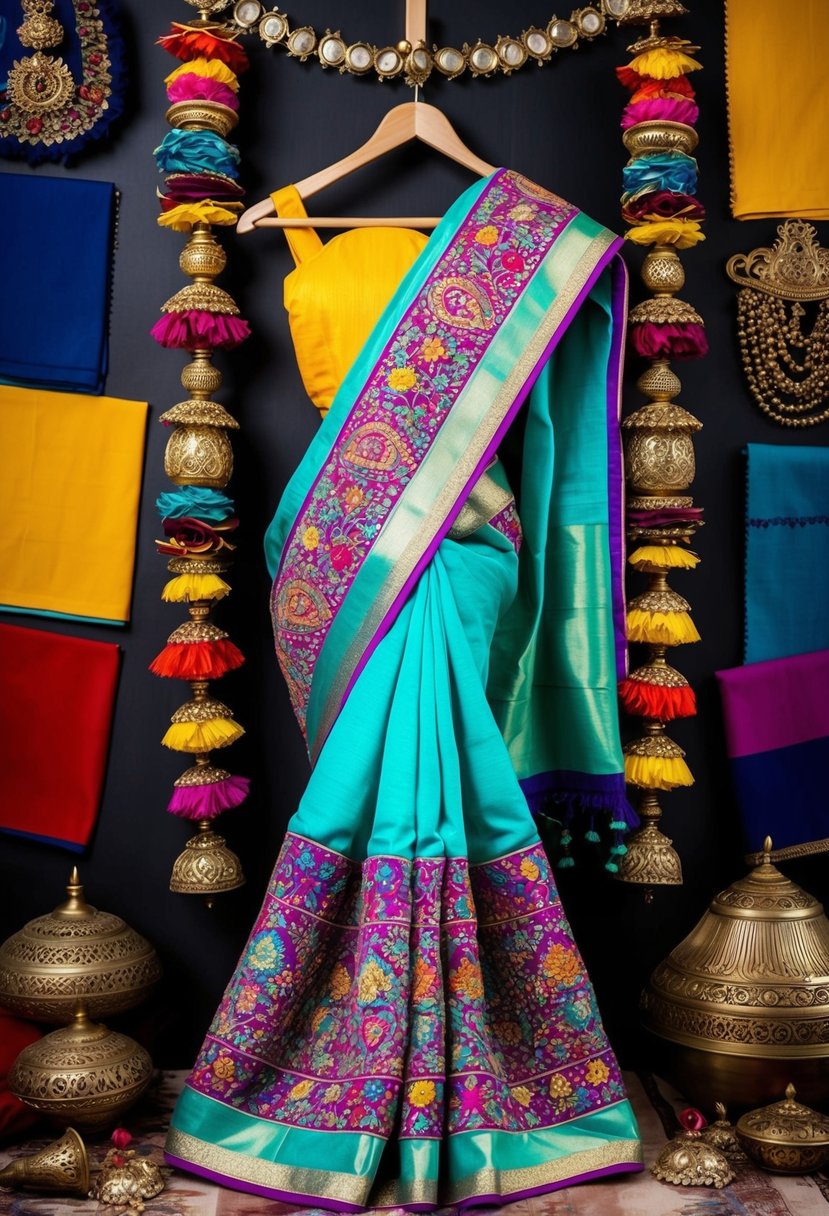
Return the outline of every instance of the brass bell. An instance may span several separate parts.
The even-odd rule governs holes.
[[[0,1186],[15,1189],[23,1189],[64,1194],[75,1194],[86,1197],[90,1187],[90,1168],[86,1147],[80,1135],[73,1128],[68,1128],[60,1138],[31,1155],[14,1160],[0,1171]]]
[[[170,881],[170,891],[179,894],[204,895],[208,907],[212,907],[214,895],[234,890],[244,885],[245,879],[239,859],[227,846],[224,837],[213,831],[209,819],[198,820],[198,832],[186,842],[185,848],[174,863]]]

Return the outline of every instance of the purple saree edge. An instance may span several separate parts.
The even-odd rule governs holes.
[[[317,1207],[336,1212],[362,1213],[369,1209],[344,1201],[291,1192],[267,1187],[233,1178],[165,1152],[164,1159],[168,1165],[234,1190],[287,1202]],[[630,1161],[604,1167],[531,1188],[501,1194],[490,1192],[460,1200],[454,1206],[460,1211],[478,1206],[501,1205],[619,1174],[640,1173],[644,1167],[641,1161]],[[395,1206],[394,1210],[414,1212],[428,1212],[437,1210],[441,1204],[414,1203]]]
[[[628,291],[628,277],[627,268],[621,256],[613,261],[611,307],[613,333],[609,364],[607,405],[608,433],[608,506],[613,618],[616,653],[617,679],[624,680],[628,670],[628,652],[626,628],[624,566],[625,561],[624,492],[624,471],[620,427],[622,370],[624,366]]]
[[[506,433],[535,383],[543,367],[565,334],[573,318],[599,278],[622,246],[622,238],[615,237],[593,267],[588,277],[525,381],[469,478],[460,491],[456,500],[435,536],[426,548],[390,606],[356,665],[339,704],[341,709],[374,651],[393,623],[402,605],[433,558],[442,541],[459,513],[468,494],[495,454]],[[557,231],[557,236],[579,212],[575,209]],[[319,742],[316,750],[318,755],[324,743],[324,739]]]

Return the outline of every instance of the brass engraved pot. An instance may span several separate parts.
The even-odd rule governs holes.
[[[238,115],[233,109],[220,103],[199,99],[180,101],[169,107],[165,116],[169,126],[181,129],[211,130],[226,139],[238,122]]]
[[[628,481],[633,492],[642,495],[670,496],[687,489],[695,478],[695,457],[692,436],[702,425],[695,417],[678,405],[668,402],[655,401],[643,406],[624,419],[622,426],[625,433],[626,458],[625,463]]]
[[[633,125],[625,130],[622,137],[624,145],[633,157],[657,152],[676,151],[689,155],[693,152],[699,142],[696,131],[686,124],[664,120],[649,120]]]
[[[743,1115],[736,1124],[736,1135],[742,1147],[762,1168],[773,1172],[790,1174],[811,1172],[823,1168],[829,1161],[829,1119],[795,1100],[795,1087],[790,1084],[786,1089],[786,1096],[784,1100]]]
[[[72,1024],[55,1031],[25,1048],[17,1057],[8,1076],[9,1089],[16,1097],[58,1123],[95,1131],[104,1129],[118,1121],[126,1110],[135,1103],[149,1085],[153,1072],[151,1058],[144,1048],[127,1036],[90,1021],[82,1006],[75,1014]]]
[[[182,425],[174,427],[166,447],[164,461],[165,474],[177,485],[188,484],[223,489],[229,481],[233,471],[233,456],[230,442],[224,428],[208,425]]]
[[[114,914],[99,911],[87,903],[75,868],[67,888],[68,900],[48,914],[32,920],[0,946],[0,1004],[23,1017],[45,1022],[68,1023],[81,999],[94,1017],[102,1017],[126,1011],[143,1001],[161,977],[161,967],[155,951],[149,942]]]
[[[767,1102],[793,1081],[806,1101],[819,1104],[829,1099],[829,923],[819,902],[779,872],[770,860],[771,841],[767,839],[761,865],[716,896],[695,928],[654,971],[640,1001],[643,1021],[659,1049],[655,1065],[695,1104],[709,1108],[716,1100],[743,1109]]]

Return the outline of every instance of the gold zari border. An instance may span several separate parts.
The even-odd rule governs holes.
[[[332,1199],[367,1207],[397,1207],[413,1203],[440,1203],[450,1205],[478,1196],[494,1195],[509,1196],[519,1192],[555,1184],[616,1165],[641,1165],[643,1161],[641,1145],[631,1140],[609,1141],[599,1147],[568,1155],[538,1165],[513,1169],[485,1168],[449,1186],[447,1194],[438,1194],[439,1185],[436,1179],[394,1180],[372,1189],[369,1178],[305,1167],[292,1167],[247,1156],[200,1140],[171,1127],[165,1149],[170,1155],[228,1178],[313,1199]]]

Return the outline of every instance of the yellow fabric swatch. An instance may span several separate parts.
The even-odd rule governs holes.
[[[374,228],[348,230],[323,244],[314,229],[284,229],[297,268],[285,278],[284,299],[299,370],[308,396],[324,416],[338,389],[389,300],[428,240],[424,234],[407,228]],[[301,199],[292,185],[271,195],[277,214],[287,219],[306,215]]]
[[[104,397],[0,386],[0,608],[85,618],[123,624],[129,617],[148,403]]]
[[[829,219],[829,159],[826,155],[826,134],[829,129],[829,3],[825,0],[799,0],[788,16],[777,0],[727,0],[727,75],[731,160],[731,208],[737,220],[784,216],[812,219]]]

